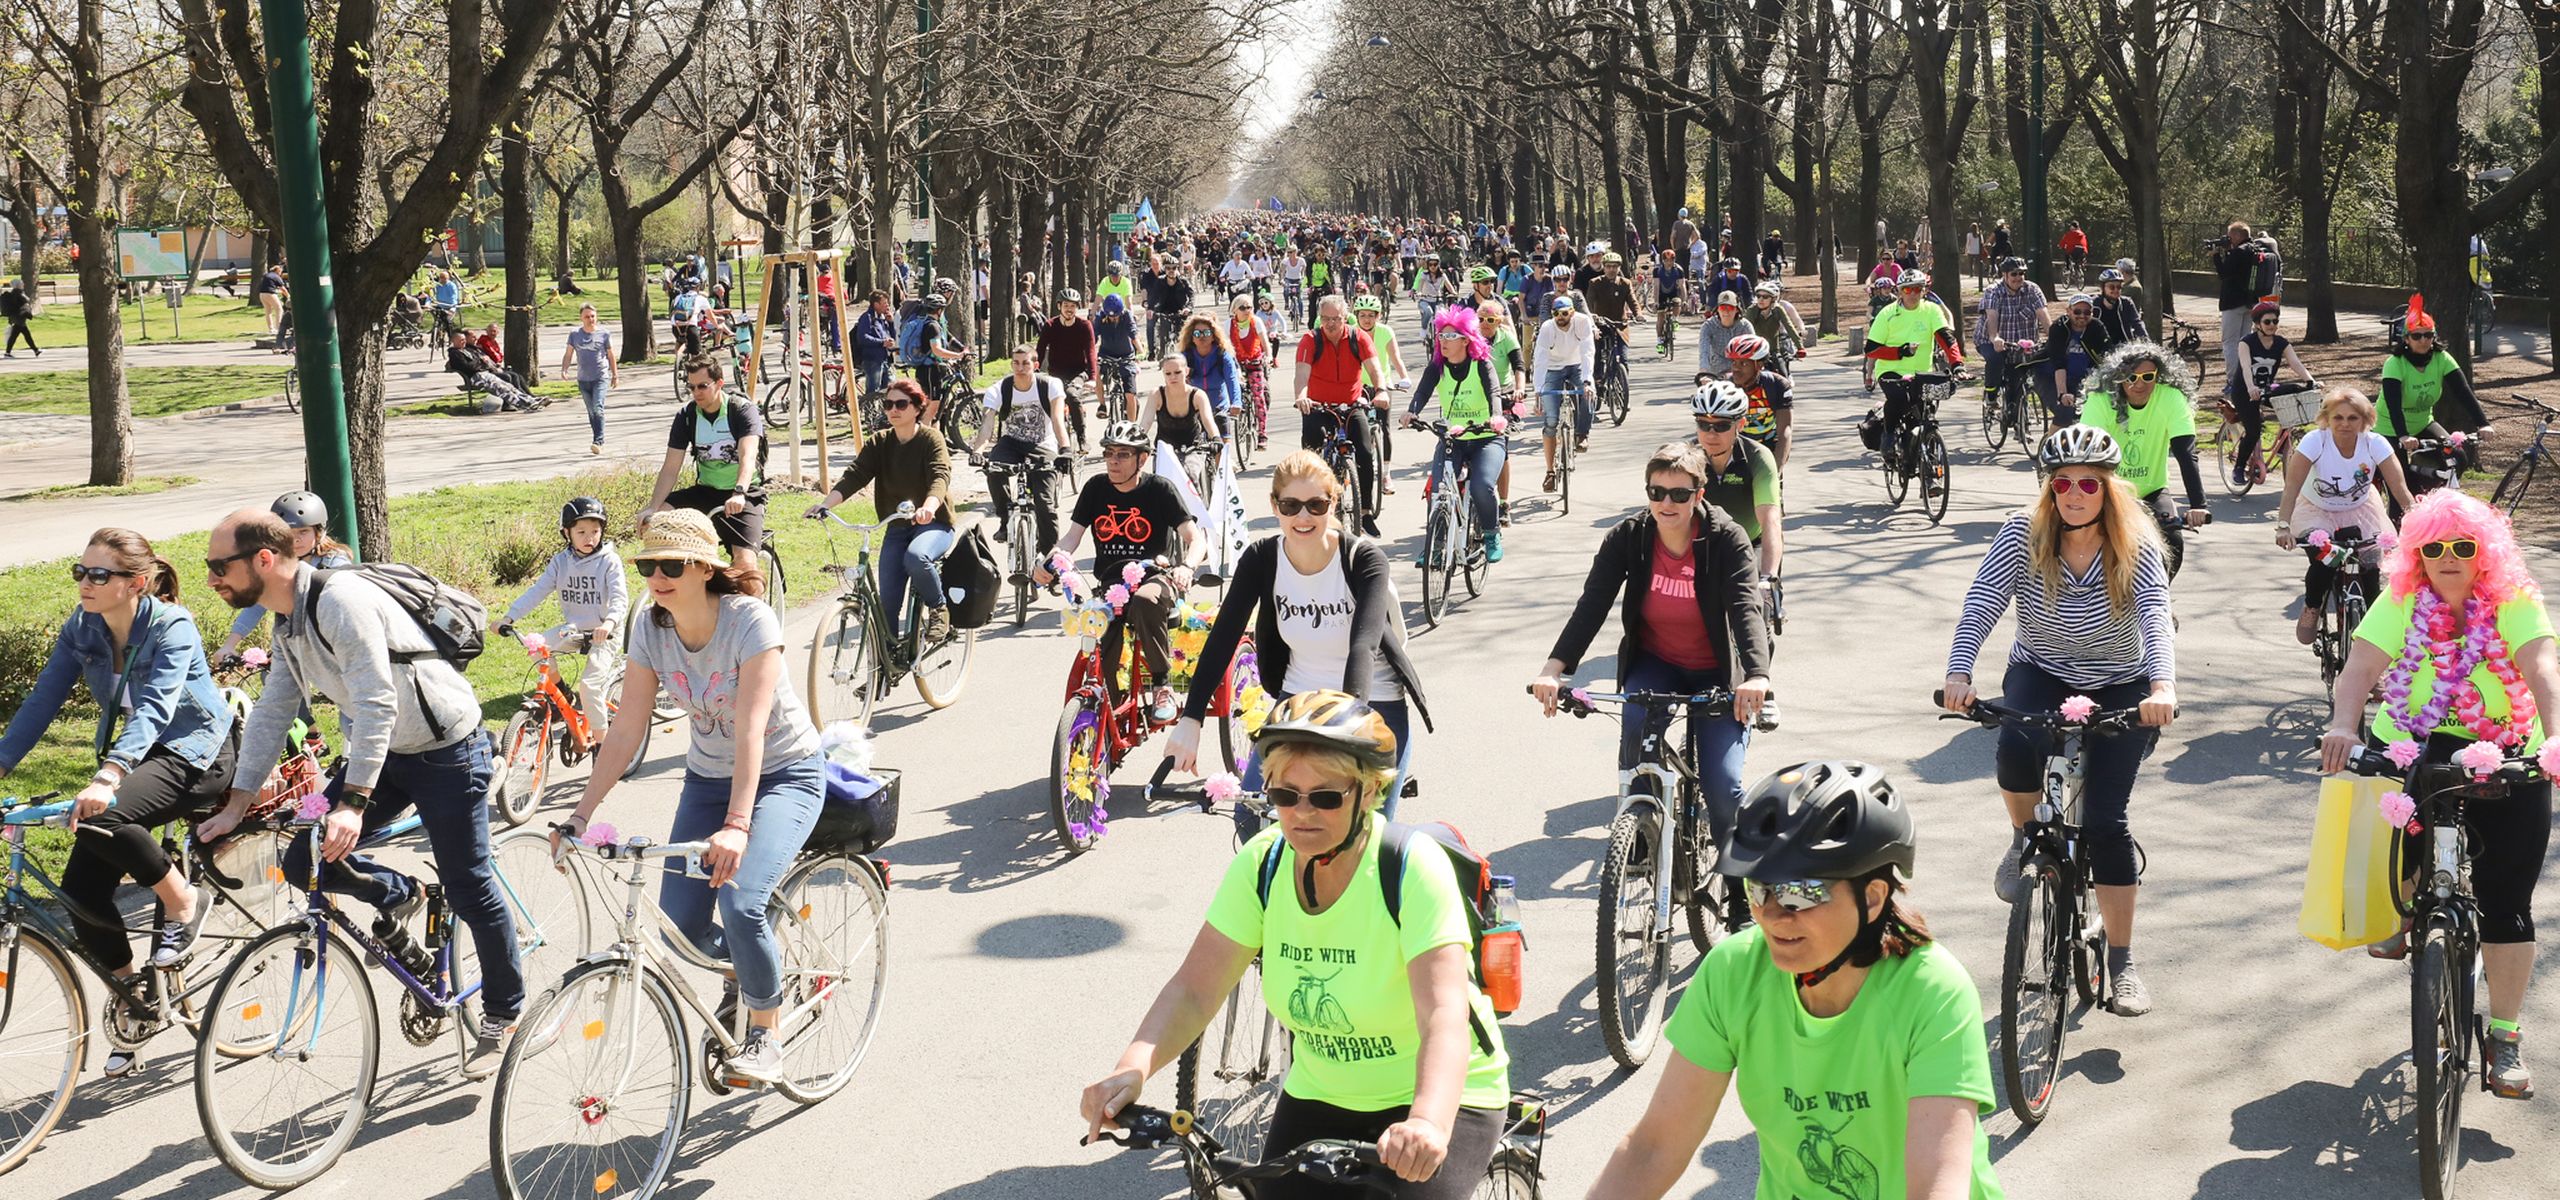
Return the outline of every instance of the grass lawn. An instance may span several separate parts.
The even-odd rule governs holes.
[[[122,306],[123,336],[127,345],[221,342],[247,343],[266,336],[265,314],[243,285],[237,298],[201,287],[178,312],[174,331],[164,297],[155,294]],[[575,277],[584,294],[556,296],[548,278],[536,284],[539,319],[544,324],[573,324],[581,303],[595,303],[601,320],[610,327],[620,322],[619,293],[613,278],[582,274]],[[58,299],[50,301],[29,326],[39,345],[49,355],[85,346],[88,338],[83,308],[77,297],[76,281],[66,276]],[[461,319],[473,329],[504,320],[504,277],[495,269],[479,277],[463,276],[466,299]],[[760,274],[749,270],[737,303],[750,304],[760,284]],[[662,310],[666,304],[653,276],[650,285],[653,311]],[[422,288],[433,276],[422,268],[415,284]]]
[[[156,418],[281,394],[290,366],[128,367],[127,386],[135,419]],[[86,369],[0,375],[0,412],[84,416],[90,412]]]
[[[124,486],[54,485],[10,499],[72,499],[152,494],[193,485],[201,481],[198,477],[183,475],[142,476]]]

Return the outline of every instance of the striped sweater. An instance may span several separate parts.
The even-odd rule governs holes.
[[[2085,574],[2075,574],[2064,565],[2059,594],[2049,594],[2043,576],[2032,567],[2028,547],[2029,514],[2019,511],[2003,524],[1969,588],[1947,662],[1948,675],[1971,675],[1982,646],[1999,617],[2014,603],[2018,611],[2010,662],[2030,661],[2073,687],[2093,688],[2139,680],[2174,681],[2174,656],[2168,582],[2163,555],[2157,546],[2146,542],[2135,572],[2132,610],[2119,612],[2108,599],[2102,561],[2093,561]]]

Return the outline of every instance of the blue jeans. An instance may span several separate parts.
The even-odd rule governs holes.
[[[875,361],[862,362],[859,366],[859,371],[864,383],[864,396],[868,397],[885,391],[893,375],[893,364],[885,357]]]
[[[449,746],[413,754],[389,753],[362,819],[366,836],[402,817],[414,806],[429,842],[430,854],[454,916],[472,933],[482,984],[480,999],[486,1015],[510,1020],[520,1013],[526,994],[517,944],[492,861],[485,797],[492,779],[490,738],[477,732]],[[406,902],[417,881],[357,853],[323,871],[322,890],[352,897],[380,910]],[[311,839],[297,838],[286,853],[286,879],[308,879]],[[332,782],[329,793],[334,802],[339,784]]]
[[[1399,700],[1370,701],[1370,705],[1385,721],[1396,738],[1398,750],[1396,773],[1380,803],[1380,811],[1386,819],[1392,821],[1408,775],[1412,746],[1409,701]],[[1250,809],[1239,804],[1233,816],[1240,840],[1248,840],[1263,828],[1262,817]],[[1240,784],[1246,791],[1261,792],[1265,786],[1259,750],[1249,753]],[[1275,691],[1271,700],[1275,706],[1288,697]]]
[[[1700,794],[1705,803],[1711,833],[1720,840],[1731,825],[1742,796],[1742,772],[1751,729],[1728,716],[1709,716],[1698,712],[1686,723],[1686,752],[1699,777]],[[1730,673],[1721,667],[1698,670],[1681,668],[1651,657],[1638,656],[1627,668],[1620,689],[1629,692],[1668,692],[1691,693],[1730,686]],[[1651,708],[1632,704],[1623,706],[1619,766],[1622,771],[1636,766],[1640,756]]]
[[[1494,436],[1481,439],[1461,441],[1442,439],[1435,451],[1428,473],[1429,478],[1437,480],[1444,457],[1454,449],[1458,456],[1458,464],[1473,506],[1475,523],[1480,534],[1491,534],[1497,530],[1497,505],[1495,488],[1507,451],[1507,436]]]
[[[949,552],[957,538],[954,528],[945,522],[919,528],[902,521],[891,526],[883,536],[882,556],[878,568],[885,620],[892,635],[896,634],[905,609],[905,596],[912,578],[922,604],[927,610],[947,603],[939,568],[941,558]]]
[[[662,881],[659,903],[666,915],[706,955],[730,960],[737,976],[742,1001],[748,1010],[765,1011],[779,1007],[783,993],[781,948],[769,907],[773,892],[797,856],[819,814],[823,795],[822,758],[813,754],[760,776],[745,854],[730,882],[716,893],[719,923],[713,924],[714,895],[706,881],[671,871]],[[731,781],[687,772],[668,837],[670,843],[701,841],[716,833],[727,820]]]
[[[591,425],[592,442],[600,446],[604,439],[604,405],[609,382],[605,379],[587,380],[581,379],[576,382]]]
[[[1570,395],[1575,405],[1574,430],[1577,439],[1588,438],[1594,415],[1590,404],[1582,393],[1587,377],[1584,366],[1578,365],[1551,368],[1547,371],[1540,390],[1541,412],[1545,428],[1551,436],[1559,428],[1566,395]]]

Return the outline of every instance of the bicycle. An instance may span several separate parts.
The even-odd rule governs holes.
[[[1623,424],[1629,412],[1628,385],[1628,363],[1623,323],[1594,315],[1599,333],[1597,355],[1599,361],[1593,373],[1594,397],[1598,412],[1607,414],[1613,427]]]
[[[1559,695],[1559,707],[1579,719],[1597,714],[1601,703],[1635,704],[1646,708],[1647,727],[1637,765],[1619,773],[1619,793],[1606,852],[1600,865],[1595,979],[1604,1041],[1613,1059],[1630,1071],[1641,1067],[1655,1045],[1664,1017],[1662,996],[1669,979],[1675,907],[1685,910],[1688,936],[1701,954],[1750,920],[1739,886],[1714,872],[1719,853],[1699,792],[1699,770],[1689,761],[1686,737],[1675,742],[1669,735],[1674,720],[1731,719],[1734,695],[1720,688],[1693,694],[1645,692],[1607,693],[1574,688]],[[1753,727],[1761,732],[1776,729],[1775,713],[1765,708]]]
[[[1236,449],[1236,460],[1239,472],[1249,468],[1254,454],[1260,447],[1266,434],[1269,401],[1267,364],[1258,359],[1241,367],[1243,378],[1243,406],[1232,418],[1233,429],[1229,431]]]
[[[1970,713],[1941,713],[1941,720],[1966,720],[1997,732],[2004,720],[2022,724],[2046,739],[2043,793],[2025,830],[2020,872],[2027,885],[2011,908],[2002,975],[1999,1058],[2010,1107],[2024,1125],[2032,1127],[2049,1115],[2061,1073],[2068,991],[2075,990],[2082,1006],[2111,1004],[2102,915],[2095,909],[2087,844],[2081,829],[2084,778],[2080,743],[2091,737],[2119,736],[2140,729],[2139,709],[2095,710],[2076,720],[2060,712],[2026,712],[1978,696]],[[1932,694],[1933,703],[1943,706],[1943,691]]]
[[[2555,418],[2560,418],[2560,409],[2536,399],[2519,394],[2510,394],[2510,400],[2528,405],[2540,421],[2531,441],[2502,476],[2492,495],[2491,504],[2512,517],[2529,489],[2544,461],[2553,452],[2546,449],[2546,439],[2552,430]]]
[[[1469,597],[1480,596],[1482,579],[1489,569],[1485,550],[1454,440],[1458,436],[1481,433],[1503,436],[1498,424],[1474,423],[1453,427],[1443,420],[1423,423],[1441,442],[1441,463],[1438,472],[1425,483],[1425,536],[1422,553],[1423,609],[1427,624],[1437,627],[1451,600],[1454,586],[1462,572]]]
[[[1259,1158],[1287,1074],[1292,1045],[1290,1031],[1267,1006],[1259,978],[1260,960],[1257,956],[1247,977],[1240,980],[1199,1038],[1183,1050],[1176,1063],[1176,1106],[1195,1115],[1207,1134],[1243,1158]],[[1217,1179],[1187,1162],[1195,1196],[1214,1197]],[[1268,800],[1259,794],[1242,794],[1236,803],[1269,820]],[[1240,823],[1234,836],[1238,849],[1249,839]]]
[[[254,937],[230,960],[207,998],[194,1087],[199,1119],[218,1157],[243,1180],[272,1191],[298,1186],[324,1174],[352,1144],[370,1112],[380,1068],[380,1015],[366,964],[378,966],[399,985],[399,1031],[414,1047],[430,1047],[450,1029],[465,1079],[485,1078],[488,1071],[469,1065],[480,984],[469,934],[457,926],[439,885],[425,883],[423,932],[417,938],[385,916],[361,927],[320,888],[319,826],[326,802],[317,794],[297,810],[241,827],[239,836],[309,840],[309,875],[284,882],[303,894],[304,910]],[[529,987],[585,954],[587,907],[573,886],[554,885],[544,836],[521,830],[496,841],[491,853]],[[413,813],[364,838],[357,848],[375,847],[420,827]]]
[[[811,355],[803,351],[798,357],[798,379],[780,378],[771,383],[764,392],[761,408],[768,430],[787,428],[795,404],[795,393],[804,388],[807,395],[797,403],[804,424],[815,426],[821,421],[821,406],[828,415],[849,413],[846,388],[846,367],[842,360],[828,359],[823,366],[823,382]]]
[[[1080,1141],[1087,1146],[1099,1139],[1131,1150],[1151,1152],[1170,1143],[1181,1154],[1195,1200],[1214,1200],[1221,1188],[1231,1188],[1246,1200],[1257,1200],[1260,1182],[1297,1175],[1339,1187],[1357,1187],[1378,1195],[1394,1195],[1396,1178],[1382,1166],[1374,1143],[1332,1139],[1313,1140],[1255,1162],[1230,1152],[1191,1112],[1177,1108],[1172,1113],[1132,1103],[1112,1118],[1118,1130]],[[1544,1140],[1548,1113],[1542,1101],[1532,1093],[1514,1092],[1506,1111],[1505,1127],[1473,1195],[1480,1200],[1539,1200]]]
[[[2163,313],[2163,323],[2169,336],[2163,339],[2165,348],[2174,356],[2184,359],[2190,364],[2193,376],[2199,379],[2206,378],[2205,357],[2206,339],[2202,330],[2179,319],[2173,314]]]
[[[497,737],[489,801],[493,813],[507,828],[519,827],[533,815],[543,799],[549,762],[555,757],[563,768],[574,768],[600,747],[602,739],[577,701],[574,690],[564,686],[553,647],[539,635],[522,641],[535,673],[534,683]],[[630,779],[645,758],[655,729],[654,716],[644,722],[639,744],[617,779]],[[593,634],[580,631],[561,647],[572,653],[585,654]],[[607,725],[620,715],[616,688],[606,692]],[[509,638],[519,637],[513,624],[501,624],[497,632]]]
[[[2039,422],[2045,415],[2041,399],[2030,394],[2028,367],[2037,345],[2032,341],[2018,343],[2005,351],[2006,367],[2004,381],[2000,388],[1983,392],[1980,422],[1985,441],[1996,454],[2012,436],[2022,452],[2032,456],[2040,442]]]
[[[822,618],[806,661],[806,701],[818,726],[848,719],[867,732],[875,704],[911,672],[927,706],[938,711],[955,702],[966,683],[977,631],[955,629],[943,642],[924,644],[925,604],[920,590],[910,587],[903,622],[892,633],[872,564],[874,534],[895,522],[913,520],[912,501],[881,520],[867,525],[851,523],[831,510],[824,518],[860,536],[856,561],[850,568],[841,563],[832,530],[828,531],[830,562],[819,570],[838,579],[835,616]]]
[[[689,878],[708,879],[700,860],[708,842],[659,844],[643,836],[615,842],[608,826],[594,845],[564,835],[556,860],[583,893],[588,870],[620,870],[623,893],[613,943],[583,961],[528,1009],[498,1068],[490,1114],[491,1168],[500,1195],[508,1200],[584,1200],[610,1194],[654,1195],[672,1168],[689,1111],[694,1068],[684,1010],[703,1024],[700,1082],[715,1096],[758,1085],[728,1073],[727,1063],[744,1045],[748,1017],[744,1005],[709,1007],[677,976],[677,965],[719,973],[729,965],[700,951],[657,906],[648,884],[671,861]],[[841,1091],[859,1067],[877,1026],[888,978],[887,869],[866,855],[822,848],[803,852],[778,885],[771,905],[783,950],[783,1007],[775,1028],[789,1070],[773,1087],[793,1102],[811,1106]]]
[[[1013,623],[1017,628],[1026,624],[1038,585],[1034,582],[1033,571],[1037,551],[1034,497],[1018,490],[1004,521],[1005,541],[1008,558],[1007,584],[1014,596]],[[1022,479],[1027,487],[1032,475],[1030,464],[1001,463],[989,460],[977,464],[990,479],[1001,477]]]
[[[1921,510],[1932,525],[1941,522],[1952,499],[1947,451],[1936,417],[1940,405],[1952,396],[1957,383],[1966,378],[1956,374],[1914,374],[1905,377],[1916,394],[1906,427],[1887,433],[1887,449],[1881,457],[1888,507],[1897,508],[1910,491],[1913,478],[1921,478]]]
[[[1334,507],[1337,522],[1346,536],[1362,536],[1374,515],[1366,511],[1363,489],[1357,486],[1357,448],[1349,429],[1348,421],[1361,417],[1349,410],[1352,406],[1314,405],[1307,416],[1321,416],[1324,420],[1317,452],[1338,480],[1345,484],[1340,500]]]
[[[2379,541],[2358,536],[2332,536],[2310,540],[2322,563],[2336,574],[2319,610],[2312,648],[2319,663],[2325,692],[2334,700],[2336,680],[2344,666],[2351,648],[2354,631],[2365,615],[2370,598],[2364,592],[2362,572],[2377,565]],[[2348,530],[2341,533],[2353,535],[2361,531]]]
[[[1783,635],[1785,619],[1782,579],[1778,576],[1772,575],[1762,577],[1764,606],[1773,639]]]
[[[2303,435],[2302,428],[2316,419],[2317,405],[2283,403],[2279,398],[2318,392],[2318,381],[2298,381],[2265,386],[2260,397],[2245,399],[2244,403],[2259,404],[2274,402],[2279,416],[2274,429],[2265,431],[2257,452],[2244,461],[2239,456],[2239,443],[2244,434],[2237,409],[2227,397],[2215,400],[2222,420],[2213,437],[2214,468],[2227,492],[2236,498],[2245,496],[2270,478],[2283,479],[2287,454]]]

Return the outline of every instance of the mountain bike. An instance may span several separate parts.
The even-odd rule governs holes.
[[[861,540],[854,565],[842,565],[832,530],[828,531],[830,561],[820,572],[839,578],[834,615],[822,616],[807,659],[805,699],[818,726],[848,719],[867,731],[876,703],[912,672],[920,695],[931,709],[940,710],[955,702],[966,683],[978,631],[954,629],[946,639],[927,645],[924,640],[926,608],[920,588],[910,587],[904,618],[894,631],[886,624],[887,616],[872,563],[875,534],[892,523],[912,520],[914,507],[911,501],[877,523],[855,524],[830,510],[824,519],[853,531]]]
[[[424,883],[423,919],[418,937],[385,915],[361,926],[320,887],[319,827],[325,803],[310,804],[242,828],[238,835],[274,843],[282,837],[308,838],[310,870],[287,885],[301,892],[305,910],[256,936],[231,958],[207,998],[194,1087],[198,1115],[215,1152],[240,1178],[270,1191],[294,1187],[320,1177],[353,1144],[370,1112],[380,1071],[380,1012],[365,965],[377,965],[397,983],[399,1031],[414,1047],[428,1047],[450,1032],[466,1079],[487,1077],[470,1059],[481,984],[470,933],[458,925],[438,884]],[[549,869],[546,839],[523,830],[493,844],[492,859],[512,924],[529,992],[585,953],[587,914],[581,897]],[[413,813],[364,838],[358,849],[374,847],[420,827]]]
[[[1980,421],[1983,436],[1991,451],[1998,452],[2012,437],[2023,453],[2032,457],[2038,448],[2046,416],[2041,398],[2032,393],[2029,365],[2036,349],[2036,342],[2020,342],[2002,353],[2007,360],[2002,386],[1983,393]]]
[[[2315,546],[2322,563],[2336,573],[2320,607],[2312,648],[2319,662],[2324,690],[2334,700],[2336,679],[2342,671],[2351,648],[2354,631],[2365,615],[2370,598],[2365,594],[2362,572],[2378,565],[2379,541],[2360,537],[2360,530],[2348,529]]]
[[[578,703],[575,690],[563,685],[554,649],[542,636],[522,640],[534,670],[536,680],[497,738],[489,796],[491,811],[509,828],[520,826],[534,814],[543,799],[550,760],[555,758],[563,768],[574,768],[599,748],[603,739]],[[639,743],[617,779],[630,779],[645,758],[655,729],[654,716],[644,722]],[[604,690],[607,725],[620,716],[618,678]],[[593,635],[582,630],[565,639],[559,649],[584,655]],[[497,632],[509,638],[519,637],[513,624],[501,624]]]
[[[1257,360],[1240,367],[1243,377],[1243,407],[1232,419],[1233,428],[1229,431],[1235,445],[1237,466],[1240,472],[1250,467],[1253,456],[1266,437],[1269,401],[1267,364]]]
[[[2519,394],[2512,394],[2509,400],[2529,405],[2540,422],[2531,441],[2502,476],[2493,493],[2491,504],[2512,517],[2520,505],[2546,458],[2553,453],[2545,447],[2556,417],[2560,419],[2560,409],[2539,400]]]
[[[2139,709],[2097,710],[2076,721],[2058,712],[2027,712],[1978,697],[1970,714],[1941,713],[1941,719],[1971,721],[1995,732],[2005,721],[2023,725],[2045,740],[2043,795],[2023,831],[2028,843],[2020,861],[2025,887],[2011,907],[2002,974],[1999,1059],[2010,1107],[2024,1125],[2035,1126],[2050,1112],[2061,1075],[2070,991],[2075,989],[2082,1006],[2111,1004],[2103,920],[2095,905],[2086,839],[2082,837],[2082,743],[2089,737],[2119,736],[2140,731]],[[1943,692],[1933,694],[1933,703],[1943,703]]]
[[[1375,1143],[1321,1138],[1250,1162],[1250,1150],[1234,1154],[1188,1110],[1163,1111],[1132,1103],[1113,1117],[1117,1129],[1080,1142],[1106,1141],[1130,1150],[1151,1152],[1169,1144],[1179,1152],[1191,1181],[1194,1200],[1213,1200],[1222,1188],[1232,1189],[1245,1200],[1257,1200],[1262,1182],[1298,1175],[1339,1188],[1357,1188],[1369,1194],[1391,1196],[1399,1189],[1396,1177],[1381,1164]],[[1542,1178],[1543,1142],[1548,1114],[1540,1098],[1521,1091],[1511,1097],[1502,1134],[1473,1195],[1478,1200],[1538,1200]]]
[[[1715,873],[1718,850],[1685,737],[1675,740],[1669,733],[1674,720],[1732,719],[1733,695],[1717,688],[1693,695],[1655,692],[1605,693],[1576,688],[1559,695],[1559,708],[1580,719],[1598,713],[1602,703],[1636,704],[1646,708],[1647,726],[1637,766],[1620,772],[1619,793],[1606,852],[1600,865],[1595,979],[1604,1040],[1613,1059],[1630,1071],[1642,1067],[1655,1045],[1665,1015],[1663,997],[1670,976],[1674,908],[1685,909],[1689,938],[1701,954],[1750,920],[1739,884]],[[1775,714],[1764,710],[1753,728],[1764,731],[1776,728]]]
[[[2467,801],[2497,802],[2506,798],[2510,785],[2543,777],[2530,756],[2509,756],[2493,771],[2477,773],[2453,763],[2418,760],[2403,770],[2376,746],[2364,745],[2350,755],[2348,769],[2357,775],[2401,778],[2405,795],[2416,799],[2409,825],[2391,840],[2390,873],[2394,906],[2403,918],[2411,976],[2412,1060],[2415,1075],[2416,1125],[2423,1192],[2428,1200],[2450,1200],[2461,1159],[2461,1104],[2468,1090],[2488,1090],[2486,1028],[2476,993],[2480,978],[2479,908],[2470,883],[2471,848],[2463,817]]]
[[[946,365],[939,394],[931,398],[940,404],[940,427],[947,445],[962,447],[973,445],[986,416],[986,409],[972,380],[972,367],[975,361],[971,347],[963,346],[961,359]]]
[[[2181,320],[2174,315],[2163,313],[2163,322],[2166,335],[2162,340],[2165,349],[2173,355],[2188,362],[2195,378],[2202,379],[2206,377],[2205,352],[2208,342],[2202,330]]]
[[[1362,536],[1374,514],[1368,512],[1356,469],[1357,447],[1347,421],[1362,418],[1347,405],[1315,405],[1308,412],[1307,417],[1323,419],[1317,453],[1344,486],[1340,499],[1334,506],[1336,521],[1346,536]]]
[[[1482,580],[1488,569],[1482,531],[1476,525],[1475,511],[1452,438],[1479,432],[1503,436],[1495,426],[1477,422],[1453,428],[1443,420],[1424,423],[1440,439],[1442,450],[1440,470],[1426,483],[1425,537],[1422,553],[1423,610],[1428,624],[1436,627],[1451,601],[1454,587],[1462,571],[1469,597],[1480,595]]]
[[[1038,553],[1035,498],[1025,491],[1034,477],[1029,464],[1004,463],[987,460],[977,464],[990,479],[1001,477],[1019,480],[1003,526],[1008,561],[1007,584],[1013,595],[1013,622],[1016,627],[1026,625],[1037,587],[1032,574]]]
[[[700,951],[656,905],[654,878],[672,867],[691,879],[708,879],[703,842],[659,844],[643,836],[615,842],[607,829],[597,845],[564,836],[557,858],[582,892],[620,882],[615,941],[583,961],[529,1007],[501,1061],[490,1108],[490,1163],[499,1194],[509,1200],[588,1200],[602,1196],[654,1196],[673,1166],[690,1108],[697,1050],[688,1039],[685,1009],[702,1024],[699,1081],[716,1096],[760,1085],[729,1073],[728,1063],[744,1046],[748,1017],[744,1005],[707,1005],[679,977],[677,966],[718,973],[729,965]],[[885,868],[866,856],[823,850],[804,851],[776,888],[770,905],[783,951],[783,998],[775,1033],[785,1052],[786,1073],[773,1084],[786,1099],[813,1105],[842,1090],[866,1055],[886,995],[889,938]]]
[[[1915,374],[1905,377],[1916,394],[1906,427],[1898,431],[1888,431],[1887,449],[1881,457],[1885,489],[1890,507],[1898,508],[1916,477],[1921,481],[1921,510],[1932,525],[1941,522],[1951,501],[1951,477],[1946,446],[1936,418],[1940,405],[1952,397],[1956,384],[1965,377],[1954,374]]]
[[[1598,361],[1593,372],[1593,391],[1598,414],[1606,415],[1613,427],[1623,424],[1629,412],[1628,369],[1624,323],[1609,320],[1595,315],[1593,319],[1598,326],[1597,353]]]

